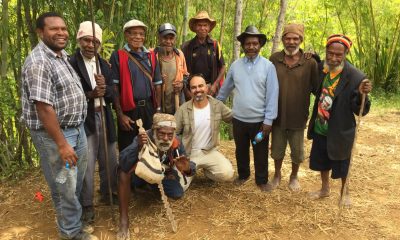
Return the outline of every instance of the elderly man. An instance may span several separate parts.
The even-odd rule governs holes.
[[[341,177],[342,183],[341,193],[344,197],[344,201],[340,204],[350,205],[350,201],[348,193],[342,193],[348,172],[350,162],[350,158],[355,136],[355,121],[354,114],[359,114],[361,109],[362,95],[367,94],[372,90],[372,86],[370,82],[362,72],[346,61],[346,57],[351,47],[352,41],[346,36],[337,34],[328,37],[326,45],[326,58],[323,69],[320,73],[321,84],[317,93],[311,118],[308,129],[308,138],[313,140],[310,156],[310,168],[321,173],[322,186],[320,190],[310,194],[313,199],[319,198],[328,197],[330,193],[329,176],[329,171],[332,170],[331,178],[336,179]],[[370,101],[366,98],[363,115],[368,114],[370,107]]]
[[[225,71],[225,64],[221,48],[218,42],[210,38],[209,34],[216,25],[216,21],[210,18],[206,11],[200,11],[197,15],[189,20],[189,26],[190,30],[196,33],[195,37],[187,42],[183,43],[182,47],[187,63],[189,74],[202,74],[209,86],[209,95],[215,97],[222,83]]]
[[[179,106],[184,102],[184,96],[182,91],[184,78],[185,80],[188,75],[185,58],[183,52],[176,48],[175,49],[176,37],[176,30],[175,26],[169,23],[164,23],[158,28],[159,46],[155,49],[160,65],[163,78],[162,105],[162,112],[170,114],[174,114]]]
[[[256,27],[252,26],[248,26],[245,31],[237,37],[245,53],[245,57],[236,60],[231,66],[228,72],[227,77],[217,97],[224,102],[234,88],[235,92],[233,103],[233,131],[236,148],[236,156],[238,171],[238,178],[236,182],[239,186],[247,181],[250,175],[250,158],[249,153],[250,143],[260,131],[262,134],[261,141],[253,145],[255,173],[255,181],[261,191],[270,191],[271,187],[268,183],[268,152],[269,134],[271,130],[273,120],[277,117],[278,99],[279,90],[276,72],[274,65],[267,59],[259,55],[260,49],[266,44],[266,36],[260,33]]]
[[[117,193],[116,182],[116,176],[115,172],[117,164],[116,153],[116,133],[111,108],[111,104],[114,100],[118,101],[114,93],[111,69],[108,63],[98,55],[98,62],[100,69],[99,73],[97,74],[95,55],[99,51],[102,39],[102,30],[98,24],[95,24],[95,37],[93,37],[92,22],[86,21],[81,23],[77,34],[78,48],[74,54],[70,57],[70,63],[78,74],[88,102],[87,117],[84,125],[88,143],[88,164],[81,194],[81,202],[83,209],[82,219],[90,223],[94,221],[94,206],[93,202],[94,190],[94,177],[96,158],[98,161],[99,167],[101,202],[109,203],[108,179],[106,168],[106,159],[104,149],[104,134],[102,126],[101,113],[101,107],[104,110],[107,135],[108,162],[111,185],[112,192]],[[114,201],[118,201],[116,195],[113,195]],[[100,105],[100,98],[102,98],[103,106]]]
[[[140,133],[128,147],[121,152],[119,164],[119,183],[118,187],[120,202],[120,223],[118,235],[118,239],[129,239],[129,228],[128,209],[131,186],[131,176],[135,171],[136,165],[138,161],[138,154],[143,145],[151,140],[157,146],[159,158],[165,168],[164,177],[162,181],[165,193],[169,198],[178,199],[182,197],[184,193],[182,183],[185,177],[194,175],[196,167],[194,163],[189,161],[185,155],[185,151],[178,138],[175,137],[176,122],[173,115],[158,113],[154,115],[152,129],[144,133]],[[144,180],[133,174],[133,184],[137,187],[147,184]],[[158,187],[155,185],[150,185],[154,188]]]
[[[82,210],[79,200],[83,180],[87,165],[87,141],[83,124],[87,111],[86,98],[78,76],[68,61],[67,54],[64,50],[67,45],[69,36],[66,25],[61,15],[51,12],[40,14],[36,21],[36,29],[41,41],[32,51],[26,59],[22,72],[22,106],[23,112],[22,119],[30,130],[33,143],[40,157],[41,167],[50,190],[56,213],[56,220],[61,239],[96,239],[98,238],[84,231],[81,220]]]
[[[119,95],[120,101],[116,101],[115,109],[118,121],[118,142],[119,150],[121,151],[130,144],[134,138],[138,133],[138,128],[134,124],[135,120],[142,119],[145,129],[149,129],[152,124],[152,117],[155,112],[161,112],[161,100],[162,80],[160,72],[159,65],[156,60],[155,53],[148,50],[143,46],[145,40],[147,27],[143,22],[134,19],[127,22],[123,27],[123,31],[126,43],[123,48],[112,53],[110,61],[112,69],[115,88],[115,92]]]
[[[288,24],[284,28],[282,36],[282,41],[284,48],[281,52],[274,53],[269,59],[275,66],[277,73],[279,84],[278,116],[273,123],[272,132],[272,141],[271,156],[274,160],[275,164],[275,174],[271,184],[273,189],[279,186],[281,179],[281,168],[287,145],[288,143],[291,151],[292,169],[289,182],[289,189],[296,191],[300,190],[300,185],[298,179],[298,172],[300,165],[304,159],[304,131],[308,118],[311,93],[315,94],[318,87],[318,69],[317,62],[312,58],[306,58],[304,53],[300,46],[303,41],[304,35],[304,26],[299,24]]]
[[[180,107],[175,115],[177,123],[176,133],[182,136],[182,141],[186,149],[187,156],[196,164],[197,169],[203,169],[206,176],[215,181],[231,181],[233,177],[234,171],[231,163],[223,154],[218,151],[219,139],[219,132],[221,121],[227,122],[231,122],[232,116],[231,110],[222,103],[210,96],[207,97],[208,87],[203,76],[193,75],[188,81],[189,88],[193,99],[185,103]],[[191,178],[185,186],[188,187],[190,183]]]

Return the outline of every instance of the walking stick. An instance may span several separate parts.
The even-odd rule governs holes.
[[[362,96],[361,105],[360,110],[358,115],[356,124],[355,135],[353,145],[352,147],[350,159],[348,172],[343,189],[340,195],[339,206],[339,211],[338,215],[340,218],[343,207],[344,204],[342,204],[344,195],[347,194],[350,177],[350,172],[352,165],[355,150],[355,146],[357,141],[359,127],[361,122],[361,118],[364,111],[365,100],[366,98],[366,94],[363,93]]]
[[[104,152],[105,156],[106,176],[107,174],[108,188],[110,204],[110,207],[113,221],[114,221],[113,206],[113,200],[112,196],[111,183],[110,170],[109,163],[107,135],[105,119],[105,115],[103,105],[103,97],[100,98],[101,119],[103,134]],[[92,22],[93,38],[95,38],[95,20],[93,10],[93,1],[89,0],[89,5]],[[100,69],[97,52],[95,53],[96,71],[98,74],[100,70]]]

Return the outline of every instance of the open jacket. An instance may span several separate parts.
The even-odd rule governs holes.
[[[106,91],[104,99],[106,106],[104,109],[106,125],[108,140],[110,142],[114,142],[117,140],[116,135],[115,126],[112,114],[111,104],[115,95],[114,93],[112,75],[111,69],[109,64],[103,59],[99,57],[99,59],[101,74],[105,77],[106,85]],[[69,60],[72,66],[75,70],[80,78],[81,82],[83,88],[85,93],[93,90],[89,76],[82,56],[79,47],[75,53],[71,56]],[[87,117],[84,124],[86,135],[88,136],[92,135],[95,131],[96,124],[95,122],[94,99],[87,99],[88,101]]]
[[[193,103],[193,99],[180,106],[178,110],[175,114],[176,121],[177,125],[176,130],[176,134],[181,136],[183,144],[185,147],[187,156],[190,156],[192,148],[193,132],[195,128],[194,118]],[[220,101],[210,96],[207,96],[210,106],[210,110],[211,136],[211,140],[210,144],[206,148],[201,150],[209,151],[219,145],[219,133],[221,121],[228,122],[232,121],[232,111]]]
[[[330,113],[330,117],[328,121],[327,146],[328,155],[331,160],[342,160],[349,159],[351,154],[351,150],[354,142],[356,123],[354,114],[359,114],[361,106],[361,95],[359,92],[358,88],[362,80],[366,79],[366,75],[346,61],[340,79],[339,83],[335,91],[335,95]],[[312,114],[308,128],[308,138],[312,139],[314,135],[314,126],[318,110],[318,103],[321,92],[323,81],[326,75],[322,70],[323,63],[320,64],[320,79],[321,84],[317,91]],[[366,98],[364,110],[362,114],[366,115],[369,111],[371,104],[367,96]]]

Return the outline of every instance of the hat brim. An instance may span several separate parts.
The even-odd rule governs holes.
[[[169,34],[171,34],[175,36],[176,36],[176,32],[175,32],[172,30],[166,30],[160,33],[158,34],[163,37]]]
[[[189,27],[192,32],[196,32],[195,26],[197,21],[200,20],[208,20],[210,23],[210,32],[214,29],[216,25],[216,21],[214,19],[204,18],[191,18],[189,21]]]
[[[259,38],[261,47],[262,47],[266,44],[267,40],[266,35],[264,34],[256,34],[244,32],[242,33],[238,36],[237,35],[237,40],[243,44],[245,39],[247,38],[245,37],[257,37]]]

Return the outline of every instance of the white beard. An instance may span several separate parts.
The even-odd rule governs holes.
[[[299,51],[300,47],[298,46],[293,52],[289,52],[285,47],[284,50],[285,54],[289,56],[293,56],[297,54]]]
[[[156,133],[156,129],[153,134],[153,139],[154,137],[155,144],[159,150],[165,152],[169,150],[172,145],[173,141],[171,140],[166,142],[162,140],[159,140]],[[175,138],[175,133],[174,136]]]
[[[327,63],[325,59],[324,64],[324,68],[326,68],[330,71],[328,72],[338,72],[342,70],[344,66],[345,61],[342,61],[342,63],[340,65],[333,68],[331,68]]]

